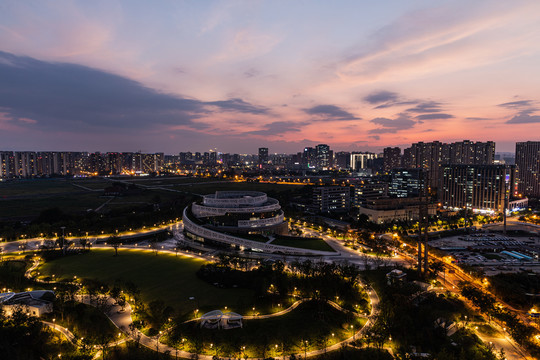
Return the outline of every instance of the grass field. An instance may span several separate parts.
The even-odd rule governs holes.
[[[298,353],[303,351],[303,343],[307,341],[307,351],[324,347],[323,340],[329,346],[350,336],[365,324],[366,320],[362,318],[355,318],[341,312],[323,302],[311,301],[302,304],[288,314],[268,319],[261,319],[243,320],[243,328],[232,329],[228,330],[202,329],[195,322],[180,324],[178,328],[172,331],[177,331],[188,340],[187,348],[195,352],[193,339],[203,339],[203,352],[209,355],[214,355],[217,350],[219,355],[226,356],[232,356],[240,350],[240,346],[245,346],[245,354],[251,357],[257,357],[280,356],[285,349],[285,353]],[[268,348],[266,354],[261,353],[264,347]]]
[[[291,239],[283,238],[277,238],[270,244],[277,245],[288,246],[290,247],[308,249],[312,250],[327,251],[335,252],[335,250],[322,239],[318,238],[301,238],[303,239],[295,238],[289,238]]]
[[[200,280],[195,273],[204,262],[200,260],[171,254],[160,254],[156,257],[153,253],[133,250],[119,249],[119,257],[114,257],[114,250],[94,249],[90,252],[58,259],[46,263],[40,268],[40,272],[45,275],[55,274],[57,278],[89,278],[112,284],[117,280],[124,282],[131,281],[139,287],[143,301],[148,302],[160,299],[181,313],[192,311],[197,307],[204,311],[228,306],[235,309],[241,304],[249,307],[253,300],[253,292],[245,289],[222,289]],[[188,299],[195,296],[195,300]]]
[[[71,195],[50,195],[36,196],[30,199],[17,199],[0,201],[0,218],[21,217],[34,217],[39,215],[43,210],[55,207],[60,208],[66,213],[74,213],[83,212],[89,209],[95,209],[108,200],[107,198],[102,198],[97,193],[74,193]]]

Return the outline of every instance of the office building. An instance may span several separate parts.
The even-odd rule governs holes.
[[[422,193],[424,186],[426,173],[424,169],[418,168],[413,168],[411,169],[393,169],[391,172],[391,180],[388,193],[391,197],[417,197],[425,194]]]
[[[269,159],[268,152],[268,148],[259,148],[258,151],[258,163],[261,167],[268,164]]]
[[[505,196],[510,196],[511,187],[514,182],[515,171],[513,167],[501,165],[445,165],[442,170],[442,186],[440,193],[440,197],[443,207],[454,209],[470,209],[474,211],[482,211],[499,213],[503,211],[505,204]]]
[[[332,157],[333,153],[331,151],[329,146],[325,144],[320,144],[315,147],[316,156],[316,168],[319,170],[325,170],[329,169],[332,165]]]
[[[364,215],[368,216],[369,220],[379,224],[396,221],[415,221],[420,219],[420,206],[427,206],[428,215],[431,217],[436,215],[436,211],[437,205],[433,203],[426,204],[427,200],[425,197],[417,197],[415,198],[391,198],[369,199],[363,206],[359,208],[359,215]]]
[[[359,207],[364,207],[369,200],[388,198],[388,183],[382,182],[374,182],[362,181],[354,184],[354,189],[353,206],[358,208]]]
[[[311,210],[316,213],[323,213],[346,212],[350,209],[350,186],[320,186],[314,188],[312,198]]]
[[[529,141],[525,142],[520,142],[516,143],[516,151],[515,158],[518,174],[518,192],[525,196],[540,197],[540,141]]]

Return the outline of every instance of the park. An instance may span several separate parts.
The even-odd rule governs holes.
[[[257,261],[239,264],[240,259],[222,258],[212,264],[194,257],[166,252],[156,252],[140,249],[120,249],[116,257],[114,250],[97,248],[82,253],[53,259],[42,264],[36,271],[36,276],[43,281],[78,284],[81,293],[114,294],[116,298],[124,297],[134,310],[132,314],[134,322],[145,336],[158,337],[160,342],[193,353],[209,355],[255,357],[280,356],[326,349],[354,336],[366,324],[367,316],[371,310],[367,294],[356,281],[356,275],[333,265],[320,266],[309,262],[293,264],[287,272],[281,264],[264,265]],[[201,328],[197,319],[205,313],[216,309],[235,312],[244,315],[243,328],[230,330]]]

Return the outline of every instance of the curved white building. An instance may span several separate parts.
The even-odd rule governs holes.
[[[274,253],[280,253],[294,255],[335,255],[335,253],[270,244],[272,234],[287,235],[288,227],[284,219],[284,214],[278,201],[268,197],[265,193],[252,191],[219,191],[214,194],[204,195],[202,201],[196,202],[185,208],[183,213],[184,233],[187,238],[219,247]]]

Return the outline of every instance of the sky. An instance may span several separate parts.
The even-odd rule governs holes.
[[[295,153],[307,146],[326,143],[335,151],[378,151],[387,146],[407,147],[417,141],[496,141],[496,151],[514,151],[516,141],[540,140],[540,2],[535,0],[445,1],[420,0],[350,1],[281,0],[211,1],[126,1],[4,0],[0,2],[0,150],[61,151],[131,151],[176,153],[214,150],[231,153],[256,153],[258,147],[268,147],[271,153]]]

